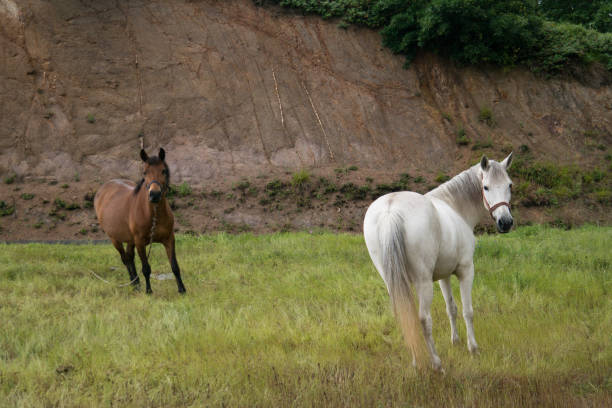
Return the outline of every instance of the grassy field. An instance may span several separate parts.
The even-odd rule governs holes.
[[[178,256],[188,293],[179,297],[174,280],[152,281],[153,296],[110,285],[93,277],[91,270],[116,285],[127,281],[127,273],[111,245],[0,245],[0,407],[127,406],[158,407],[191,406],[403,406],[488,407],[511,406],[612,406],[612,228],[585,227],[569,231],[527,226],[507,235],[480,236],[475,258],[476,274],[473,295],[476,334],[482,353],[472,358],[465,346],[465,329],[460,319],[461,346],[451,346],[449,326],[440,289],[436,286],[433,309],[434,337],[447,374],[414,371],[390,309],[384,284],[371,264],[361,235],[293,233],[265,235],[214,235],[178,238]],[[171,272],[162,247],[156,244],[151,254],[154,274]],[[453,279],[455,297],[459,298],[457,282]]]

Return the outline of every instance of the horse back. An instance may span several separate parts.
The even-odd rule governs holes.
[[[134,193],[135,183],[128,180],[115,179],[104,184],[98,191],[94,199],[94,206],[99,223],[101,227],[111,239],[117,240],[121,242],[131,242],[132,238],[129,227],[129,217],[131,204],[135,199]]]

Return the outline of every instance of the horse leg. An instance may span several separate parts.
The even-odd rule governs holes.
[[[430,311],[433,298],[433,281],[422,281],[415,284],[416,293],[419,299],[419,318],[423,329],[425,340],[431,356],[432,368],[437,371],[442,371],[441,361],[436,352],[432,334],[432,320]]]
[[[459,279],[464,321],[466,326],[467,336],[467,342],[468,350],[472,353],[478,353],[478,346],[475,339],[473,325],[473,314],[471,292],[474,275],[474,267],[472,262],[470,264],[459,269],[457,275]]]
[[[171,268],[177,282],[178,290],[179,293],[184,294],[186,291],[185,287],[182,281],[180,273],[180,269],[176,258],[175,247],[175,243],[174,234],[172,234],[164,244],[167,254],[169,260],[171,265]]]
[[[151,268],[148,262],[146,251],[146,247],[145,243],[137,243],[136,246],[142,265],[142,272],[145,278],[146,286],[146,293],[151,295],[152,291],[150,281]]]
[[[111,241],[114,247],[116,248],[120,255],[122,262],[126,267],[128,271],[130,277],[130,281],[134,279],[133,273],[130,267],[129,250],[129,243],[128,246],[128,253],[125,251],[122,243],[116,240],[112,239]],[[133,262],[133,253],[132,255],[132,264]]]
[[[126,250],[127,262],[128,260],[127,266],[130,277],[131,284],[137,289],[140,285],[139,277],[138,277],[134,261],[135,257],[135,245],[132,243],[128,243]]]
[[[453,297],[450,280],[450,276],[446,278],[439,280],[439,285],[441,289],[446,304],[446,308],[447,314],[449,318],[451,330],[451,340],[452,344],[458,344],[460,340],[456,327],[457,307]]]

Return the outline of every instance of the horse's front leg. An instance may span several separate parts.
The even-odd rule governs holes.
[[[473,314],[471,293],[474,276],[474,266],[472,262],[471,264],[459,268],[457,271],[457,275],[459,279],[463,313],[467,334],[467,342],[468,350],[472,353],[478,353],[478,346],[475,338],[473,324]]]
[[[446,304],[446,308],[447,314],[449,318],[451,330],[451,340],[452,344],[458,344],[460,340],[456,326],[457,308],[456,304],[454,300],[451,287],[450,276],[446,278],[439,280],[439,285],[441,289]]]
[[[127,247],[127,251],[124,250],[122,243],[116,240],[112,239],[110,240],[119,253],[121,257],[122,262],[126,267],[128,271],[131,283],[136,287],[139,283],[138,278],[134,264],[134,248],[133,244],[128,243]]]
[[[178,292],[182,294],[186,292],[186,290],[181,278],[179,265],[176,258],[175,247],[175,241],[174,234],[171,234],[170,236],[164,244],[171,267],[173,273],[177,282]]]
[[[145,278],[146,286],[146,293],[151,295],[152,291],[150,281],[151,268],[148,262],[146,251],[146,244],[143,240],[143,242],[136,242],[136,246],[142,265],[142,272]]]

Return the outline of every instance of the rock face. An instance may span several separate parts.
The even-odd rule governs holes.
[[[354,165],[364,169],[395,171],[450,172],[461,170],[481,154],[456,144],[457,132],[461,127],[472,142],[490,143],[498,150],[529,146],[531,152],[548,161],[590,163],[588,144],[609,146],[612,141],[612,91],[609,73],[591,72],[583,83],[562,79],[545,80],[523,71],[457,67],[432,55],[420,57],[406,70],[402,59],[383,48],[377,32],[358,28],[341,29],[333,22],[294,14],[280,8],[258,7],[248,0],[209,1],[165,0],[0,0],[0,175],[15,173],[18,177],[67,179],[75,177],[103,180],[119,176],[133,178],[138,171],[138,152],[142,141],[150,151],[162,145],[169,154],[175,181],[186,181],[194,185],[276,171]]]

